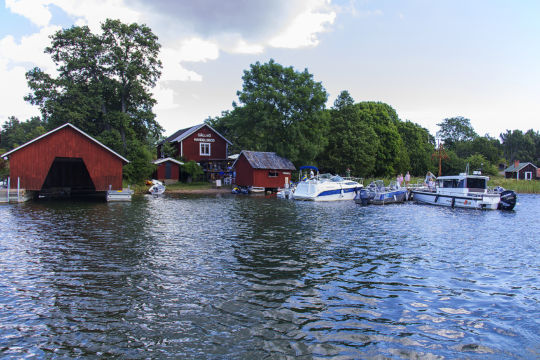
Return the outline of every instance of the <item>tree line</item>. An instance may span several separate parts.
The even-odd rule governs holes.
[[[232,151],[238,152],[244,149],[275,152],[291,160],[296,165],[316,165],[324,171],[342,174],[349,173],[363,177],[386,177],[409,171],[412,175],[421,176],[428,171],[437,172],[439,142],[428,130],[409,120],[402,121],[390,105],[380,102],[356,102],[347,90],[341,91],[330,110],[325,107],[328,95],[321,83],[315,81],[307,69],[300,72],[271,60],[264,64],[257,62],[244,71],[242,90],[237,92],[238,102],[233,102],[233,109],[222,113],[219,117],[209,118],[205,121],[233,142]],[[489,174],[496,174],[499,166],[503,166],[515,160],[534,162],[540,160],[540,132],[531,130],[524,133],[519,130],[508,130],[497,139],[488,135],[480,136],[474,131],[469,119],[458,116],[441,120],[437,137],[444,146],[442,168],[442,174],[453,174],[463,172],[468,164],[471,170],[477,169]]]
[[[239,152],[244,149],[274,152],[289,159],[296,165],[316,165],[323,171],[342,174],[347,172],[360,177],[385,177],[407,172],[419,176],[437,169],[437,160],[434,156],[438,143],[428,130],[410,120],[402,120],[390,105],[380,102],[356,102],[346,89],[338,95],[331,108],[326,108],[328,93],[307,69],[299,71],[271,60],[264,64],[257,62],[244,71],[242,89],[237,92],[238,100],[233,102],[233,108],[205,121],[232,142],[231,152]],[[108,19],[101,25],[101,33],[94,35],[87,26],[74,26],[51,35],[51,44],[45,50],[57,66],[57,77],[36,68],[27,71],[26,78],[31,92],[25,97],[26,101],[39,107],[42,116],[23,121],[11,116],[3,125],[0,134],[0,148],[7,151],[67,122],[71,123],[130,160],[124,169],[124,176],[133,182],[148,178],[154,169],[151,163],[157,141],[162,139],[163,130],[152,111],[156,102],[150,91],[160,77],[161,63],[158,58],[160,46],[157,36],[145,25],[123,23]],[[536,131],[507,130],[499,139],[477,135],[467,118],[454,117],[442,120],[437,136],[444,144],[443,174],[451,174],[464,171],[467,162],[472,169],[480,168],[488,173],[496,173],[498,165],[517,160],[535,162],[540,158],[540,134]],[[5,163],[0,163],[0,172],[5,171]]]

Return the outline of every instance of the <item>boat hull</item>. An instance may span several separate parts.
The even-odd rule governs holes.
[[[372,200],[372,204],[377,205],[384,205],[389,204],[402,203],[406,200],[407,194],[407,190],[403,189],[403,190],[392,191],[390,192],[376,193]]]
[[[493,194],[481,194],[473,196],[456,195],[448,194],[443,194],[434,192],[413,190],[412,192],[413,200],[418,203],[457,208],[482,209],[495,210],[499,208],[500,196]]]
[[[355,198],[357,190],[359,190],[360,186],[346,186],[338,188],[323,188],[315,186],[312,184],[304,184],[306,185],[299,184],[299,185],[294,192],[293,196],[294,200],[307,201],[331,201],[352,200]]]

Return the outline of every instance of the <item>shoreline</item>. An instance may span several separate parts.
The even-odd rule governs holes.
[[[165,193],[184,194],[214,194],[231,193],[232,189],[226,188],[208,188],[206,189],[174,189],[170,190],[166,188]]]

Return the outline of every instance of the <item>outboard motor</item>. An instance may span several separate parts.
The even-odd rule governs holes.
[[[500,201],[498,205],[498,209],[501,210],[513,210],[516,204],[517,200],[517,196],[515,192],[515,191],[510,190],[506,190],[501,193],[500,197]]]

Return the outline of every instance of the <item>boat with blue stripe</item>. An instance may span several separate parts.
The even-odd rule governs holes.
[[[301,175],[303,170],[310,170],[309,176],[303,175],[294,190],[293,199],[297,200],[312,201],[328,201],[349,200],[353,200],[358,192],[364,185],[356,181],[342,177],[338,175],[326,174],[320,174],[317,168],[313,166],[303,166],[299,168]]]

